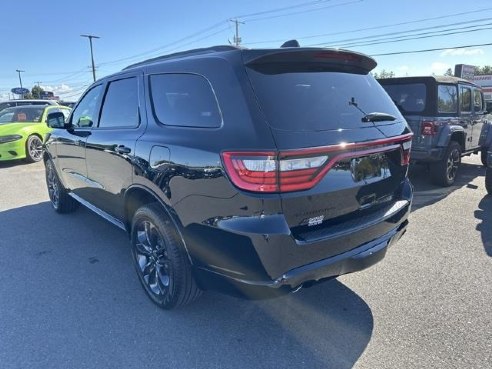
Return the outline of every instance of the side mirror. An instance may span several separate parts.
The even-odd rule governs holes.
[[[52,112],[48,114],[47,119],[47,123],[48,127],[53,128],[62,128],[62,129],[66,128],[65,121],[65,117],[63,113],[61,112]]]

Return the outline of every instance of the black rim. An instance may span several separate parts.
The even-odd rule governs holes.
[[[460,153],[458,149],[453,149],[448,157],[447,164],[447,170],[446,172],[448,181],[454,181],[460,162]]]
[[[36,137],[32,137],[29,141],[28,146],[29,157],[35,161],[39,161],[41,159],[42,153],[42,143],[40,139]]]
[[[168,255],[168,250],[162,236],[157,227],[148,219],[139,221],[136,225],[136,230],[134,244],[134,253],[137,271],[148,293],[157,301],[162,301],[167,297],[172,289],[172,265]]]
[[[56,174],[52,165],[50,162],[47,162],[47,184],[49,196],[50,200],[55,208],[58,208],[60,195],[59,194],[59,184],[57,179]]]

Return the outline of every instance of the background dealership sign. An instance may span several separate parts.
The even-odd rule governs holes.
[[[18,87],[17,88],[13,88],[12,87],[11,92],[18,95],[24,95],[30,92],[29,90],[25,88]]]
[[[454,76],[469,80],[473,80],[475,73],[476,67],[472,65],[458,64],[455,67]]]

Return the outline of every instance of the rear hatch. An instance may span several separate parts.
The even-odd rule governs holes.
[[[299,243],[308,243],[333,236],[346,226],[351,229],[364,227],[364,222],[372,223],[400,200],[403,181],[406,177],[411,134],[403,117],[379,84],[369,73],[376,65],[374,60],[366,56],[349,52],[303,48],[270,51],[264,54],[244,51],[246,69],[260,107],[270,128],[278,149],[276,153],[263,153],[269,155],[270,164],[257,164],[255,155],[242,163],[251,173],[265,171],[275,172],[269,179],[269,186],[262,188],[267,192],[280,192],[283,212],[293,235]],[[334,254],[345,250],[338,247],[333,250]],[[345,248],[350,249],[355,245],[347,244]]]

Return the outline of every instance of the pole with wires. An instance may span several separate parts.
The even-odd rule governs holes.
[[[90,47],[91,58],[92,66],[93,81],[95,82],[96,81],[95,66],[94,60],[93,53],[92,39],[94,38],[98,39],[100,38],[99,36],[91,35],[81,35],[81,37],[86,37],[89,39]]]

